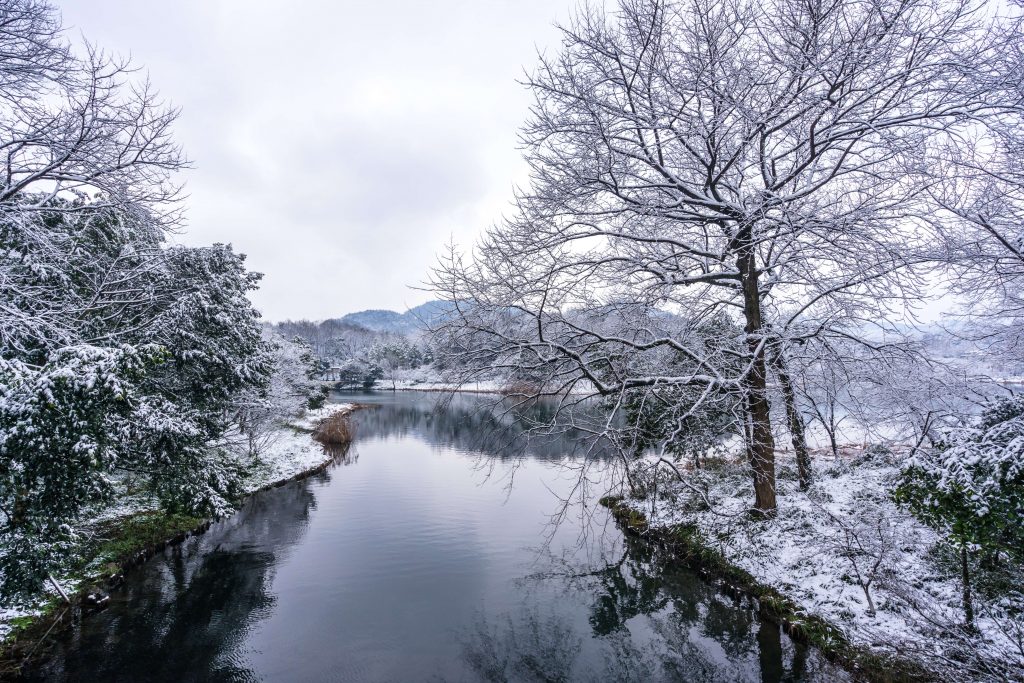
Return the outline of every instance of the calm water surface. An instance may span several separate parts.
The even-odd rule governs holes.
[[[430,394],[336,396],[337,400],[372,401],[380,406],[357,414],[357,442],[324,474],[255,496],[234,517],[214,525],[208,533],[162,553],[128,575],[127,584],[113,592],[109,609],[85,618],[61,638],[46,665],[27,680],[88,681],[748,681],[836,680],[845,676],[789,640],[746,605],[723,596],[689,572],[660,570],[647,545],[622,537],[600,509],[571,509],[553,536],[549,518],[578,479],[573,452],[580,443],[571,436],[535,445],[521,458],[487,444],[493,418],[481,397],[461,397],[441,408]],[[602,475],[598,465],[588,475],[598,485]]]

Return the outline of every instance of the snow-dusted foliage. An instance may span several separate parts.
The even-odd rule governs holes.
[[[1019,560],[1024,558],[1024,397],[1014,396],[996,401],[987,407],[981,415],[966,426],[947,429],[932,447],[919,449],[904,472],[898,495],[920,518],[944,532],[960,545],[989,553],[1007,553]]]
[[[81,207],[65,212],[59,200],[53,213],[36,210],[0,225],[6,256],[0,263],[8,308],[3,311],[2,388],[4,400],[0,420],[3,533],[15,537],[53,539],[55,526],[68,523],[79,509],[109,493],[107,476],[120,469],[140,473],[154,492],[168,507],[221,514],[229,508],[238,469],[218,445],[234,426],[233,405],[241,394],[264,389],[273,368],[272,346],[263,341],[257,315],[246,296],[258,278],[245,270],[242,258],[227,247],[161,249],[158,230],[114,209]],[[18,240],[26,221],[31,222],[34,241]],[[8,583],[18,579],[13,567],[3,573]]]
[[[281,427],[290,420],[300,416],[308,409],[318,409],[323,406],[327,395],[326,386],[319,380],[320,368],[308,345],[299,338],[288,340],[282,337],[269,326],[263,326],[263,338],[272,350],[272,370],[269,383],[242,393],[234,399],[238,432],[250,457],[259,457],[273,439],[279,436]]]
[[[418,345],[410,342],[407,338],[401,337],[395,339],[376,342],[364,352],[363,356],[369,365],[380,368],[385,378],[389,380],[394,389],[399,370],[417,368],[429,361],[429,352],[425,353]]]
[[[172,173],[185,163],[168,133],[176,112],[159,104],[146,84],[131,82],[129,68],[92,50],[79,58],[63,39],[57,16],[48,4],[31,0],[0,0],[4,30],[0,32],[0,144],[5,148],[5,172],[0,179],[0,546],[2,591],[33,590],[60,561],[74,535],[75,517],[82,509],[111,495],[118,472],[131,472],[169,508],[216,514],[229,510],[239,476],[237,458],[225,448],[226,438],[236,427],[236,401],[248,392],[265,391],[275,366],[273,346],[262,338],[258,316],[247,296],[260,277],[246,270],[243,257],[224,244],[205,248],[167,247],[164,241],[177,213]]]
[[[699,469],[703,458],[722,453],[731,436],[743,438],[742,410],[737,393],[715,385],[705,386],[666,382],[646,388],[629,390],[609,401],[609,407],[622,413],[625,418],[616,439],[634,453],[653,452],[676,461],[686,459]],[[639,373],[638,363],[648,363],[646,374],[655,375],[661,373],[682,377],[699,373],[701,363],[692,356],[673,349],[664,348],[646,357],[625,356],[610,363],[614,371]],[[687,345],[705,357],[715,354],[732,353],[738,365],[741,354],[743,330],[723,317],[715,323],[697,327],[687,338]]]
[[[300,337],[288,340],[276,335],[266,327],[264,333],[275,346],[275,369],[268,394],[270,400],[277,408],[278,412],[286,416],[295,416],[307,409],[318,409],[323,406],[326,398],[326,388],[318,379],[318,365],[308,345]]]
[[[432,302],[402,315],[391,311],[367,311],[357,314],[350,314],[338,319],[315,322],[304,320],[282,322],[274,326],[276,332],[282,336],[300,339],[307,344],[319,368],[319,376],[342,386],[369,388],[385,377],[390,380],[391,388],[395,388],[405,371],[422,368],[435,363],[435,355],[415,316],[422,312],[426,314],[440,307],[440,302]],[[382,321],[400,320],[402,324],[386,325]],[[436,373],[430,367],[425,374],[433,378]],[[373,328],[362,326],[362,322],[373,324]],[[436,320],[441,314],[435,314],[429,319]]]
[[[0,358],[0,485],[1,539],[5,546],[0,561],[6,588],[34,584],[52,564],[60,561],[73,532],[68,523],[85,503],[110,493],[109,473],[127,460],[114,443],[132,412],[139,380],[148,368],[160,361],[162,353],[155,347],[134,348],[129,346],[106,348],[82,345],[57,348],[40,367],[15,359]]]
[[[752,521],[745,513],[744,475],[734,463],[727,463],[699,494],[667,472],[655,493],[630,504],[644,513],[652,526],[685,528],[733,564],[751,573],[760,582],[774,587],[798,604],[803,612],[825,618],[855,644],[871,649],[875,654],[903,656],[927,668],[936,681],[1017,681],[1024,666],[1019,573],[1006,566],[1001,568],[1010,582],[991,582],[988,590],[977,584],[975,632],[963,628],[961,572],[955,553],[947,553],[945,538],[892,500],[891,487],[897,482],[904,455],[881,448],[844,447],[839,458],[818,454],[815,483],[807,493],[799,490],[793,475],[781,477],[780,511],[776,519]]]

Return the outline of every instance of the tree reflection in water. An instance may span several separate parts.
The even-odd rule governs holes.
[[[435,412],[434,397],[386,397],[386,408],[356,412],[357,447],[334,454],[341,464],[353,464],[358,447],[368,456],[353,470],[320,475],[254,496],[237,515],[133,571],[124,587],[112,593],[112,605],[59,637],[50,661],[27,680],[68,681],[434,680],[467,681],[757,681],[812,680],[822,664],[816,654],[804,652],[747,605],[727,599],[690,572],[667,570],[657,548],[619,533],[602,507],[589,506],[603,533],[587,534],[580,519],[569,518],[540,554],[527,547],[538,542],[554,486],[574,483],[550,474],[572,466],[571,455],[582,440],[569,433],[504,449],[500,445],[517,429],[475,398],[458,399]],[[464,469],[465,462],[502,462],[499,473],[513,470],[522,457],[541,461],[541,466],[528,465],[505,501]],[[610,459],[592,450],[588,459],[599,466]],[[837,680],[833,670],[816,680]]]
[[[689,571],[666,569],[660,548],[628,536],[620,560],[595,571],[577,571],[560,558],[550,558],[550,568],[527,577],[537,590],[533,597],[498,623],[488,623],[480,616],[474,630],[463,638],[463,659],[482,680],[499,682],[512,681],[760,681],[764,683],[816,680],[827,670],[826,680],[842,680],[844,674],[836,671],[817,654],[783,636],[779,625],[759,617],[752,603],[743,599],[730,599]],[[541,614],[540,604],[551,604],[551,591],[568,600],[590,595],[588,628],[571,623],[564,613]],[[589,635],[600,645],[602,666],[594,667],[595,657],[579,657]]]
[[[510,612],[501,624],[490,624],[483,615],[478,615],[475,630],[463,639],[463,657],[475,673],[483,680],[497,683],[515,680],[538,681],[572,681],[573,671],[582,646],[582,640],[564,616],[555,612],[542,616],[537,606],[525,606],[513,617]]]
[[[554,401],[533,400],[526,404],[475,395],[452,395],[410,392],[396,397],[380,397],[373,394],[346,396],[340,399],[367,403],[386,402],[387,410],[363,410],[354,414],[357,438],[385,438],[414,436],[432,445],[454,448],[464,453],[505,461],[526,456],[548,462],[571,462],[584,452],[593,459],[608,459],[611,455],[586,432],[566,425],[553,430],[531,431],[531,425],[544,425],[554,422]],[[586,423],[586,411],[581,407],[574,412],[574,419],[577,424]],[[598,413],[592,413],[591,418],[598,419]]]
[[[168,549],[132,574],[131,581],[112,595],[112,604],[104,612],[87,616],[87,629],[79,621],[55,643],[53,653],[42,669],[26,675],[24,680],[82,680],[75,675],[86,670],[93,681],[193,681],[196,671],[208,672],[208,680],[239,682],[260,680],[245,664],[244,641],[255,625],[275,608],[275,598],[270,589],[281,552],[300,541],[316,502],[312,484],[330,480],[328,471],[303,481],[293,483],[249,500],[236,515],[215,525],[205,534]],[[138,662],[149,662],[146,672],[138,671]],[[339,451],[342,461],[348,455]],[[131,679],[123,677],[130,670]]]
[[[770,682],[820,680],[845,676],[826,663],[821,656],[783,636],[778,625],[759,617],[753,604],[726,597],[691,571],[668,569],[660,548],[628,535],[622,539],[621,559],[596,571],[575,568],[562,558],[550,558],[550,570],[532,574],[528,580],[538,588],[530,602],[489,621],[480,614],[473,630],[462,637],[463,659],[480,679],[490,681],[757,681]],[[453,446],[467,454],[488,455],[487,461],[516,459],[525,456],[547,462],[574,464],[578,453],[587,448],[589,461],[610,462],[612,454],[591,444],[584,434],[569,429],[542,437],[526,433],[501,404],[471,396],[451,396],[435,411],[437,399],[428,395],[391,402],[387,411],[359,413],[358,435],[382,437],[413,435],[431,444]],[[571,623],[564,611],[539,608],[555,599],[573,600],[589,595],[588,625]],[[518,410],[527,412],[526,424],[550,422],[551,408],[540,400]],[[588,641],[600,643],[600,657],[580,657]]]

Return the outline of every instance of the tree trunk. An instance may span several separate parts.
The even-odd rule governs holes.
[[[975,630],[974,615],[970,583],[969,558],[968,552],[966,544],[961,544],[961,564],[963,591],[963,606],[965,617],[965,624],[967,629],[972,632]]]
[[[71,604],[70,598],[60,585],[52,575],[53,574],[48,574],[47,577],[51,584],[56,590],[60,595],[66,604]]]
[[[809,489],[812,478],[810,455],[806,444],[805,429],[805,424],[796,404],[795,394],[782,351],[778,345],[774,345],[771,354],[771,361],[781,386],[786,411],[789,430],[796,457],[800,490],[805,491]]]
[[[744,379],[745,402],[750,424],[750,437],[747,444],[747,455],[752,469],[755,495],[754,510],[763,515],[773,515],[776,509],[776,494],[774,446],[770,417],[770,406],[767,395],[765,351],[763,341],[759,285],[753,246],[749,244],[750,227],[744,227],[746,245],[740,252],[736,262],[741,275],[745,324],[748,349],[751,355],[751,367]]]
[[[861,586],[866,598],[868,609],[867,614],[873,616],[876,614],[876,610],[870,591],[870,585],[861,582]]]

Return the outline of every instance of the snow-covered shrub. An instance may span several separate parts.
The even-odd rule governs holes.
[[[111,490],[107,475],[121,457],[113,432],[130,415],[139,380],[148,365],[158,361],[160,353],[153,349],[78,347],[60,348],[40,367],[17,360],[0,358],[0,454],[0,537],[7,552],[0,553],[0,567],[8,590],[32,587],[45,575],[44,568],[59,561],[74,533],[66,523],[86,501],[102,497]]]
[[[896,499],[907,506],[921,520],[944,533],[960,551],[963,576],[965,616],[969,625],[973,619],[970,591],[969,556],[979,551],[988,556],[1008,555],[1018,561],[1024,560],[1024,445],[1024,396],[1014,396],[994,401],[971,424],[946,430],[933,448],[919,449],[903,472],[895,493]]]
[[[995,401],[970,425],[948,430],[935,448],[920,450],[905,470],[899,491],[917,514],[966,542],[1024,557],[1024,533],[1021,528],[1024,518],[1024,396],[1016,396]]]

